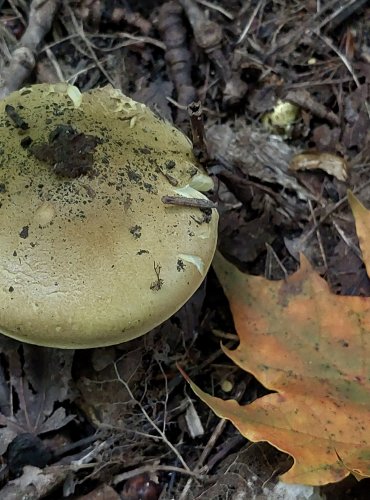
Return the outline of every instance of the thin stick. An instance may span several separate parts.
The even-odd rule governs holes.
[[[265,243],[266,248],[275,259],[277,263],[281,269],[284,275],[285,279],[289,278],[288,277],[288,272],[287,270],[279,258],[272,246],[267,243]]]
[[[333,225],[337,232],[344,242],[355,254],[362,262],[363,258],[362,254],[360,250],[347,236],[337,223],[336,221],[333,221]]]
[[[164,204],[173,205],[196,208],[207,209],[217,208],[217,204],[207,199],[189,198],[184,197],[180,196],[164,196],[160,199]]]
[[[179,451],[175,447],[167,438],[163,431],[161,430],[151,418],[143,406],[140,401],[135,398],[129,386],[124,379],[122,379],[117,366],[117,360],[114,364],[115,373],[119,382],[124,386],[133,402],[138,405],[142,413],[147,420],[166,444],[173,452],[181,463],[186,471],[190,474],[192,473]]]
[[[204,462],[211,452],[216,442],[222,433],[228,420],[222,418],[218,423],[205,447],[202,452],[198,460],[194,469],[195,471],[199,471]],[[193,481],[191,476],[186,483],[178,500],[185,500],[187,497]]]
[[[350,62],[346,56],[340,52],[340,51],[331,41],[327,36],[314,32],[317,36],[329,46],[337,55],[342,61],[345,66],[353,78],[354,81],[357,87],[358,88],[362,87],[355,72]],[[368,114],[369,118],[370,116],[370,107],[366,99],[364,101],[364,105]]]
[[[314,225],[302,239],[301,244],[311,238],[318,228],[321,225],[335,212],[336,212],[338,208],[348,201],[348,196],[346,195],[338,201],[335,205],[324,214],[318,222],[314,224]],[[364,183],[364,184],[353,190],[353,194],[356,194],[370,185],[370,179]]]
[[[208,159],[208,149],[206,143],[205,134],[205,130],[203,116],[203,111],[201,101],[189,103],[188,110],[192,134],[193,148],[194,153],[200,162],[203,164],[207,163]]]
[[[182,474],[189,475],[198,479],[202,479],[202,475],[179,467],[162,465],[158,465],[152,464],[154,465],[145,465],[129,471],[120,474],[114,477],[113,484],[115,485],[126,480],[144,473],[152,473],[157,471],[176,472]]]
[[[265,1],[266,0],[260,0],[256,6],[249,19],[241,34],[236,42],[236,45],[240,44],[244,39],[247,35],[250,28],[262,5]]]
[[[320,230],[319,226],[316,231],[316,234],[319,246],[324,264],[325,268],[325,272],[327,272],[328,268],[327,260],[322,241]],[[313,209],[311,200],[308,201],[310,211],[315,227],[317,224],[317,220]]]
[[[0,88],[0,99],[4,98],[12,92],[19,89],[31,73],[34,68],[37,51],[40,44],[50,29],[55,15],[60,5],[61,0],[33,0],[31,4],[28,25],[20,41],[20,46],[13,52],[12,57],[5,73],[3,82]]]
[[[210,9],[216,10],[232,21],[234,20],[234,16],[228,11],[220,6],[206,0],[196,0],[196,2]]]
[[[105,69],[95,53],[89,40],[85,33],[83,26],[79,23],[76,17],[72,8],[67,4],[66,6],[70,16],[73,25],[76,31],[79,35],[82,41],[84,42],[91,59],[94,61],[96,66],[101,72],[112,86],[116,86],[114,81],[109,74]]]

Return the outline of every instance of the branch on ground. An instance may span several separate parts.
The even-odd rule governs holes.
[[[31,5],[28,25],[20,41],[19,47],[14,50],[12,57],[6,69],[3,80],[0,85],[0,100],[12,92],[19,89],[31,73],[35,65],[35,60],[38,48],[51,27],[55,15],[60,5],[61,0],[33,0]]]

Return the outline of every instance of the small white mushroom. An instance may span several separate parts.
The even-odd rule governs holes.
[[[77,88],[64,84],[50,85],[44,84],[25,88],[8,96],[0,105],[0,331],[13,338],[38,345],[65,348],[86,348],[120,343],[142,335],[165,320],[182,306],[200,285],[210,265],[216,245],[218,215],[216,209],[164,204],[161,198],[178,196],[206,199],[199,189],[211,187],[210,180],[197,164],[188,139],[178,130],[157,116],[145,106],[132,100],[113,88],[107,87],[80,94]]]

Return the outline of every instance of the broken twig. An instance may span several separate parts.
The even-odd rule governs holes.
[[[35,65],[35,61],[37,50],[39,46],[50,29],[55,15],[61,3],[61,0],[33,0],[31,4],[28,25],[20,41],[20,46],[14,50],[9,64],[5,72],[3,81],[0,87],[0,99],[2,99],[12,92],[20,88],[31,73]]]
[[[181,206],[197,208],[204,209],[208,209],[217,208],[217,204],[207,199],[192,198],[188,198],[181,196],[163,196],[161,199],[164,204]]]
[[[203,117],[203,112],[201,102],[197,101],[189,104],[188,109],[192,134],[192,138],[194,154],[203,165],[208,159],[208,154],[206,142],[205,137],[205,131]]]

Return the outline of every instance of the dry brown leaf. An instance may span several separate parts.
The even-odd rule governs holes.
[[[337,296],[331,292],[326,281],[317,274],[306,259],[302,256],[300,269],[283,281],[272,281],[242,273],[219,254],[214,261],[214,267],[229,301],[240,343],[234,352],[224,348],[225,353],[243,369],[253,374],[266,387],[273,392],[243,407],[233,400],[225,401],[207,394],[192,384],[194,391],[221,417],[231,420],[243,435],[252,441],[267,441],[294,457],[294,465],[282,478],[285,482],[318,485],[338,481],[351,473],[359,477],[370,477],[370,435],[368,427],[370,418],[370,297]],[[370,263],[370,213],[350,194],[360,240],[369,271]]]
[[[65,409],[57,404],[72,399],[72,393],[70,389],[71,373],[71,368],[73,357],[73,350],[67,350],[43,348],[36,346],[24,344],[8,339],[3,338],[0,347],[0,351],[6,361],[9,374],[0,369],[0,455],[4,453],[8,445],[17,434],[24,433],[30,433],[37,435],[59,429],[75,418],[74,415],[66,415]]]
[[[291,160],[289,167],[290,171],[315,170],[321,170],[335,177],[339,180],[345,182],[348,178],[349,167],[345,159],[334,154],[322,152],[306,152],[295,155]]]

